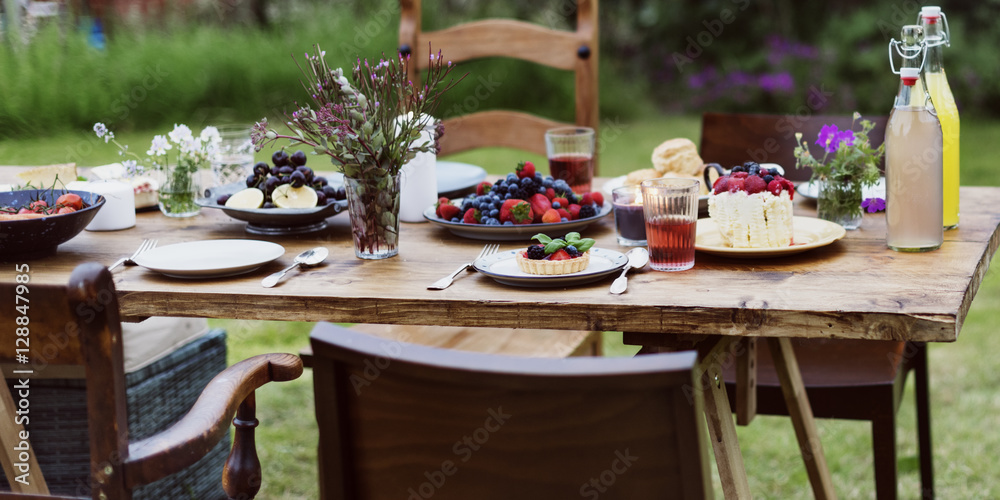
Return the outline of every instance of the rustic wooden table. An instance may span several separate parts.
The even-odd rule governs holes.
[[[750,497],[724,385],[715,383],[720,356],[733,355],[741,364],[741,381],[753,379],[744,338],[766,338],[778,365],[805,461],[817,498],[835,498],[788,337],[883,339],[945,342],[956,341],[970,305],[1000,241],[1000,188],[962,187],[961,226],[947,233],[941,250],[920,254],[897,253],[886,249],[884,215],[867,215],[860,230],[852,231],[841,241],[804,253],[768,259],[736,259],[697,253],[694,269],[670,274],[646,270],[631,273],[628,292],[614,296],[607,291],[613,278],[569,288],[521,288],[498,284],[486,276],[470,272],[461,276],[447,290],[433,291],[425,287],[475,256],[485,242],[456,237],[443,228],[427,224],[402,224],[399,256],[383,261],[363,261],[354,257],[347,215],[332,216],[328,230],[301,237],[262,237],[245,233],[245,223],[230,218],[218,210],[204,209],[198,217],[172,220],[156,212],[139,213],[136,228],[113,232],[85,232],[59,247],[56,255],[31,261],[32,281],[64,283],[74,267],[89,260],[109,264],[133,251],[145,237],[157,237],[160,246],[196,240],[232,238],[263,239],[285,246],[283,257],[253,272],[228,278],[197,280],[173,279],[137,266],[115,270],[123,317],[134,320],[150,316],[185,316],[248,319],[624,331],[628,342],[642,344],[647,352],[686,342],[702,351],[701,373],[709,421],[727,499]],[[262,288],[260,279],[291,264],[296,253],[320,245],[326,246],[331,254],[325,265],[292,274],[273,289]],[[581,232],[600,247],[625,251],[616,244],[613,218],[609,216]],[[796,215],[814,215],[814,207],[797,199]],[[523,247],[528,242],[503,242],[501,251]],[[736,409],[752,416],[752,407]]]

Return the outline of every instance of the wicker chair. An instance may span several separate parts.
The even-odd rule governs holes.
[[[236,364],[215,377],[186,416],[167,430],[141,440],[130,439],[126,408],[126,388],[117,297],[111,273],[100,264],[84,264],[74,270],[67,286],[30,284],[26,292],[13,282],[0,284],[3,296],[24,295],[30,297],[30,324],[31,364],[17,364],[21,368],[42,371],[51,366],[83,365],[86,373],[86,394],[90,449],[90,475],[85,498],[112,500],[131,499],[134,489],[184,469],[206,455],[228,432],[229,420],[236,414],[234,446],[222,475],[223,487],[231,498],[253,498],[260,487],[260,465],[254,449],[255,405],[254,390],[268,382],[293,380],[302,373],[301,361],[295,355],[269,354],[254,357]],[[29,494],[13,498],[72,498],[50,495],[32,458],[32,481],[27,489],[15,481],[17,491]],[[0,423],[0,438],[5,454],[21,441],[28,441],[11,419],[2,419]],[[0,332],[0,364],[19,362],[13,328]],[[3,460],[7,477],[18,476],[9,461]],[[11,401],[5,388],[0,388],[0,395]]]

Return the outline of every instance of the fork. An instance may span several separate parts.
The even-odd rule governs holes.
[[[428,286],[428,289],[437,290],[441,290],[446,288],[451,285],[455,277],[464,270],[472,266],[474,262],[478,260],[496,253],[499,249],[499,244],[488,245],[484,246],[484,247],[476,258],[460,267],[452,273]]]
[[[144,239],[143,241],[136,251],[130,256],[121,258],[109,267],[108,270],[110,271],[123,264],[128,265],[136,265],[134,259],[144,252],[157,246],[157,240],[153,239]]]

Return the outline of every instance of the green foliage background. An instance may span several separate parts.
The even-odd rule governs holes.
[[[326,49],[332,64],[348,66],[355,56],[374,58],[395,52],[400,7],[394,0],[299,0],[270,3],[271,26],[263,29],[250,22],[233,22],[216,8],[167,12],[150,21],[119,20],[103,52],[87,44],[88,17],[79,18],[80,29],[63,34],[52,25],[43,27],[27,45],[8,39],[0,46],[0,137],[33,136],[64,130],[82,130],[101,120],[119,130],[145,129],[180,121],[194,127],[214,121],[250,121],[265,115],[277,116],[304,97],[290,54],[300,55],[317,42]],[[890,4],[858,1],[813,3],[784,0],[722,0],[696,1],[620,0],[601,3],[601,116],[627,120],[655,113],[689,113],[712,109],[785,113],[810,112],[883,114],[888,110],[897,85],[886,61],[886,45],[902,24],[914,22],[920,5],[910,0]],[[556,119],[572,118],[572,76],[524,63],[490,59],[462,65],[471,75],[443,103],[441,116],[485,108],[542,109]],[[1000,36],[989,24],[1000,1],[945,4],[954,39],[946,54],[946,67],[963,115],[994,116],[1000,113],[1000,61],[992,55]],[[441,28],[462,20],[499,16],[526,19],[557,28],[572,27],[574,6],[570,0],[488,2],[469,0],[424,1],[424,28]],[[486,100],[467,98],[481,85],[488,89]],[[825,93],[820,106],[813,106],[820,91]]]

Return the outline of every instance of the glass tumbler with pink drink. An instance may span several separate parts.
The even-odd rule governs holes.
[[[590,192],[594,168],[595,138],[594,129],[587,127],[573,126],[551,129],[545,132],[545,138],[551,176],[557,180],[561,179],[567,182],[572,190],[577,193]]]
[[[647,243],[650,256],[650,265],[654,270],[665,271],[680,271],[693,268],[695,257],[696,226],[698,211],[699,181],[693,179],[673,178],[661,178],[644,181],[641,184]]]

